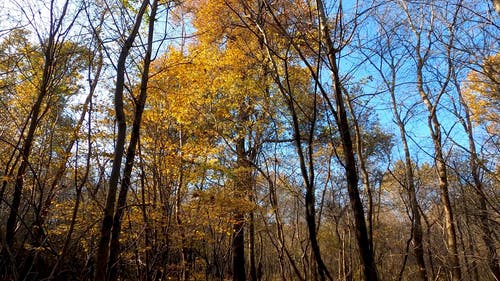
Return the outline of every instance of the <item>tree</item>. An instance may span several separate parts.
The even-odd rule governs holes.
[[[101,235],[95,261],[96,270],[95,271],[94,280],[99,281],[106,280],[108,259],[109,255],[111,234],[113,223],[113,217],[115,206],[116,194],[120,173],[124,151],[124,147],[126,135],[126,119],[123,106],[123,95],[125,83],[126,60],[134,42],[142,22],[143,15],[144,15],[150,1],[143,1],[138,11],[132,28],[121,49],[116,68],[117,77],[114,94],[115,114],[118,130],[115,147],[112,170],[109,180],[109,186],[101,229]]]
[[[371,1],[367,2],[283,0],[96,1],[30,1],[0,2],[0,184],[1,257],[0,279],[15,280],[248,280],[410,280],[487,280],[499,277],[497,245],[499,204],[498,128],[498,19],[490,1]]]
[[[479,199],[479,203],[481,227],[483,234],[483,239],[488,250],[487,255],[490,269],[496,279],[500,279],[500,265],[498,255],[494,245],[495,240],[488,212],[487,201],[481,177],[481,160],[477,152],[473,129],[473,120],[479,123],[486,123],[486,131],[494,137],[500,132],[498,125],[500,122],[500,94],[500,56],[499,54],[486,58],[483,63],[483,73],[473,71],[468,74],[468,80],[464,93],[462,93],[460,85],[457,80],[455,83],[459,97],[459,101],[464,109],[464,116],[459,118],[464,129],[467,132],[470,157],[469,165],[471,170],[474,187]]]
[[[2,212],[7,220],[5,238],[2,249],[2,273],[11,278],[33,274],[33,268],[40,271],[40,275],[46,276],[48,268],[41,268],[47,258],[49,236],[47,232],[47,219],[55,197],[66,188],[65,173],[68,162],[86,112],[85,105],[79,122],[77,119],[78,112],[70,109],[71,100],[82,93],[81,73],[89,64],[89,50],[81,44],[82,37],[72,36],[73,28],[81,7],[64,1],[59,8],[53,1],[43,8],[32,3],[25,5],[18,3],[11,8],[14,13],[20,13],[19,23],[25,22],[22,28],[14,29],[2,43],[2,67],[6,76],[2,76],[2,111],[12,116],[9,132],[12,142],[5,139],[5,143],[9,143],[9,156],[2,155],[2,161],[5,165],[5,175],[2,179],[0,200],[8,206],[9,214],[2,207]],[[35,247],[45,250],[37,252],[31,251]],[[23,244],[18,244],[19,240],[28,242]],[[27,10],[39,12],[31,14]],[[12,194],[12,202],[7,198]],[[51,15],[45,18],[42,14]]]
[[[150,10],[146,52],[144,57],[143,68],[140,85],[140,91],[135,103],[133,122],[129,144],[127,148],[124,171],[120,187],[119,195],[115,212],[113,219],[112,233],[110,245],[110,254],[108,264],[108,280],[113,281],[117,279],[118,275],[117,264],[120,251],[120,244],[119,240],[121,228],[121,222],[126,203],[127,194],[130,187],[130,183],[133,165],[137,147],[139,142],[142,116],[146,102],[147,94],[147,89],[149,77],[149,70],[152,59],[153,43],[153,39],[158,4],[158,0],[153,0]]]
[[[411,46],[416,63],[416,85],[420,96],[428,112],[428,125],[434,148],[434,159],[437,173],[439,180],[439,186],[441,193],[441,199],[445,213],[445,227],[447,236],[446,241],[450,252],[449,254],[450,270],[453,280],[461,280],[461,271],[458,253],[457,237],[451,201],[450,199],[447,166],[443,150],[441,122],[440,124],[437,110],[443,96],[448,91],[448,86],[451,80],[451,75],[453,66],[451,60],[451,46],[455,39],[455,32],[457,17],[460,10],[460,5],[457,5],[452,12],[451,22],[445,31],[448,41],[443,50],[447,56],[448,60],[441,71],[444,78],[440,80],[440,85],[436,87],[437,94],[432,94],[429,88],[425,73],[426,68],[432,59],[430,51],[435,43],[433,37],[438,30],[435,30],[432,24],[439,14],[432,9],[429,14],[424,13],[420,18],[415,18],[410,15],[410,9],[413,8],[410,3],[402,2],[402,9],[405,13],[407,17],[407,21],[413,34],[415,41]],[[430,25],[429,31],[423,28],[427,21]]]
[[[398,92],[399,73],[404,67],[407,60],[402,50],[402,46],[399,46],[398,38],[405,38],[403,34],[400,34],[401,29],[397,25],[393,28],[386,28],[390,10],[382,11],[375,10],[373,18],[377,25],[380,35],[373,45],[368,47],[364,46],[359,47],[367,49],[366,53],[362,51],[366,59],[379,75],[384,88],[390,94],[390,103],[395,122],[398,127],[404,154],[404,162],[405,177],[402,182],[404,187],[407,191],[411,212],[411,218],[412,224],[411,231],[412,235],[410,240],[414,241],[414,245],[413,250],[419,266],[419,272],[421,280],[429,280],[425,261],[422,225],[420,211],[415,184],[414,167],[409,146],[408,133],[406,127],[408,122],[412,115],[411,110],[403,111],[402,106],[403,102],[403,98],[397,96]],[[408,108],[413,108],[413,105],[409,105]],[[400,19],[394,19],[395,22]]]
[[[29,160],[36,130],[38,126],[40,115],[43,114],[43,104],[46,97],[54,93],[54,85],[57,85],[57,74],[53,70],[58,68],[57,62],[58,53],[63,45],[69,30],[64,27],[63,25],[69,3],[70,2],[66,1],[59,16],[55,15],[55,3],[51,0],[50,7],[50,14],[52,18],[46,40],[41,33],[39,36],[40,44],[42,49],[43,59],[42,72],[39,81],[34,85],[37,90],[36,98],[31,110],[30,115],[28,129],[21,148],[21,157],[20,164],[15,175],[15,180],[14,191],[11,208],[7,222],[5,239],[8,247],[12,247],[14,242],[15,231],[18,214],[24,183],[24,177],[29,165]]]
[[[500,81],[500,54],[496,54],[485,58],[483,62],[480,70],[469,72],[466,83],[466,88],[464,92],[464,99],[470,108],[472,121],[478,124],[485,124],[487,132],[495,138],[500,134]]]
[[[297,7],[304,9],[306,16],[301,17],[292,13],[288,10],[276,4],[272,4],[265,1],[259,6],[242,5],[246,8],[240,17],[247,26],[252,29],[263,45],[273,72],[274,80],[287,102],[293,122],[293,126],[295,145],[300,159],[302,175],[306,185],[306,216],[312,248],[317,265],[321,281],[331,277],[322,259],[316,236],[314,186],[314,171],[312,167],[312,152],[315,127],[316,109],[313,108],[312,120],[305,151],[302,146],[295,104],[295,97],[292,89],[287,84],[289,77],[287,75],[290,51],[293,50],[301,63],[305,64],[310,73],[311,78],[322,100],[333,117],[339,131],[343,152],[344,167],[346,171],[347,187],[355,221],[358,244],[364,268],[365,278],[369,280],[378,280],[373,252],[370,246],[363,208],[358,189],[358,177],[351,135],[344,102],[341,79],[337,64],[337,57],[340,51],[349,40],[345,27],[339,20],[343,17],[342,4],[339,5],[336,17],[338,25],[334,25],[334,30],[346,37],[333,38],[334,34],[330,29],[323,1],[315,1],[315,7],[302,3],[295,3]],[[331,74],[332,88],[331,93],[325,90],[319,72],[322,66]],[[338,48],[332,43],[338,40],[343,41]],[[276,48],[277,41],[283,44]],[[314,93],[314,101],[319,100]],[[316,27],[310,23],[317,23]],[[247,16],[250,20],[246,21]]]

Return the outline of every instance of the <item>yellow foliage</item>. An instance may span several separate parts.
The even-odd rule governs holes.
[[[473,121],[480,124],[485,124],[489,133],[497,135],[500,133],[500,53],[484,59],[481,71],[472,71],[467,75],[466,89],[464,95],[472,114]]]

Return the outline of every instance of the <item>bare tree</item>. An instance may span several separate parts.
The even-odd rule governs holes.
[[[372,46],[360,46],[361,49],[367,49],[367,51],[361,51],[364,55],[367,61],[375,70],[380,77],[384,87],[390,96],[390,102],[395,122],[398,127],[404,154],[405,182],[405,187],[409,201],[412,218],[411,239],[414,244],[413,250],[419,267],[419,272],[421,280],[429,280],[425,262],[424,253],[423,232],[419,206],[415,184],[415,178],[413,169],[413,163],[408,142],[406,125],[411,115],[411,110],[404,112],[400,105],[403,103],[401,98],[397,96],[399,79],[399,73],[403,68],[408,59],[401,50],[404,47],[400,45],[399,39],[402,35],[397,33],[399,29],[396,23],[399,19],[394,19],[393,26],[388,23],[390,11],[386,10],[372,16],[378,26],[379,33],[376,40]],[[415,107],[410,104],[409,108]]]
[[[419,17],[415,18],[412,14],[411,8],[408,2],[402,0],[401,7],[407,17],[406,21],[414,37],[414,43],[410,48],[415,60],[416,86],[422,101],[428,112],[428,125],[430,134],[434,148],[434,158],[436,170],[439,181],[439,186],[441,193],[441,201],[445,215],[445,220],[444,224],[446,232],[446,242],[448,247],[450,272],[452,279],[457,281],[462,279],[458,250],[457,237],[451,200],[449,190],[449,183],[447,166],[444,154],[442,130],[438,115],[438,108],[441,104],[443,95],[448,91],[448,87],[452,77],[452,69],[451,46],[455,40],[455,32],[457,17],[461,7],[461,4],[449,4],[449,6],[455,5],[452,11],[451,21],[447,26],[447,33],[448,43],[445,47],[446,59],[444,68],[436,94],[431,92],[425,73],[425,68],[431,64],[431,53],[436,43],[435,38],[436,34],[435,25],[437,18],[438,8],[432,4],[428,6],[422,6],[421,9],[426,9],[429,11],[423,14]]]
[[[110,254],[108,264],[108,269],[109,275],[108,280],[113,281],[117,279],[118,275],[118,258],[120,251],[120,244],[119,240],[121,228],[121,221],[126,205],[127,193],[130,187],[130,183],[133,165],[137,146],[139,141],[141,121],[147,97],[147,88],[149,76],[149,70],[152,59],[153,39],[158,2],[157,0],[153,0],[151,4],[151,11],[149,17],[149,21],[147,45],[143,63],[143,68],[140,85],[140,92],[135,104],[135,109],[130,141],[127,150],[124,171],[120,187],[119,195],[113,221],[112,234],[110,248]]]

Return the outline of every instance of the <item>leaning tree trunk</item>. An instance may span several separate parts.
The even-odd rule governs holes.
[[[21,161],[15,177],[15,181],[13,197],[11,207],[6,226],[6,241],[7,247],[12,247],[13,245],[21,197],[24,185],[24,177],[28,169],[32,146],[34,141],[35,133],[39,123],[40,115],[43,105],[44,98],[49,94],[54,73],[55,56],[58,46],[63,42],[58,42],[57,34],[61,28],[63,18],[66,14],[68,4],[67,0],[63,6],[61,17],[50,22],[50,29],[46,45],[42,47],[44,56],[43,69],[39,91],[35,102],[31,110],[29,125],[28,131],[21,149]],[[53,13],[54,1],[50,1],[51,13]]]
[[[441,98],[446,92],[451,79],[453,64],[451,56],[452,45],[455,37],[454,29],[458,16],[460,5],[457,5],[452,20],[448,25],[450,35],[446,37],[449,41],[445,43],[446,49],[446,65],[446,73],[442,73],[443,77],[442,82],[439,86],[438,91],[432,100],[429,93],[426,89],[424,74],[424,66],[429,63],[429,58],[433,41],[427,41],[432,37],[423,38],[424,27],[417,27],[413,24],[412,17],[409,12],[406,2],[402,1],[403,6],[411,29],[415,36],[416,43],[413,48],[414,56],[416,63],[416,84],[419,95],[428,112],[428,126],[433,144],[434,148],[434,161],[439,183],[441,202],[444,212],[444,225],[446,236],[446,242],[448,250],[448,264],[450,268],[451,277],[453,281],[460,281],[462,278],[458,250],[456,232],[454,223],[453,212],[449,192],[449,187],[446,163],[443,153],[441,127],[437,114],[437,109],[440,102]],[[425,32],[433,32],[434,26],[430,25]],[[434,20],[434,14],[432,14],[431,22]]]
[[[425,281],[429,279],[425,263],[424,254],[423,233],[421,219],[415,186],[415,182],[411,158],[406,136],[406,131],[405,126],[401,119],[396,106],[395,98],[393,92],[391,92],[393,112],[396,118],[396,121],[399,128],[405,157],[405,181],[408,193],[412,218],[412,234],[414,245],[414,253],[419,269],[420,278]]]
[[[307,224],[309,239],[314,260],[317,266],[317,270],[319,274],[320,280],[333,279],[321,257],[321,253],[317,237],[317,231],[315,201],[314,171],[313,154],[313,142],[316,118],[316,108],[312,109],[315,110],[311,127],[307,137],[307,151],[303,146],[304,144],[300,129],[299,119],[295,103],[296,101],[293,95],[293,90],[289,87],[288,64],[287,58],[278,58],[284,63],[285,73],[281,78],[278,63],[275,59],[275,53],[268,43],[266,31],[262,19],[261,14],[265,8],[271,13],[276,24],[280,32],[286,37],[290,38],[288,32],[274,13],[272,7],[265,1],[263,1],[257,14],[253,13],[247,4],[243,7],[255,17],[251,19],[252,23],[246,23],[247,27],[254,26],[259,30],[254,33],[258,38],[272,68],[272,78],[277,85],[286,102],[291,114],[294,138],[293,139],[300,165],[301,174],[306,188],[305,201],[305,217]],[[302,279],[301,275],[291,257],[284,244],[284,238],[283,236],[278,238],[282,248],[291,262],[292,267],[299,278]],[[292,39],[290,43],[300,52]],[[276,209],[275,213],[278,218]],[[282,78],[287,81],[285,83]],[[243,0],[242,4],[246,3]]]
[[[363,186],[367,194],[368,200],[367,213],[367,227],[369,244],[372,249],[374,249],[373,234],[373,218],[374,214],[373,197],[373,191],[371,186],[370,181],[368,170],[366,166],[366,161],[363,154],[363,146],[361,132],[357,118],[355,114],[351,99],[346,92],[346,99],[347,107],[351,116],[352,120],[352,124],[354,128],[354,137],[356,153],[359,165],[359,169],[361,173]]]
[[[295,146],[299,160],[301,173],[304,181],[306,190],[305,197],[305,216],[312,253],[317,266],[317,270],[320,280],[323,281],[327,278],[332,281],[333,279],[322,258],[317,236],[316,212],[315,187],[314,178],[315,180],[313,157],[313,140],[317,115],[316,103],[314,104],[312,120],[310,126],[310,130],[307,137],[307,150],[303,149],[303,144],[298,115],[294,98],[291,93],[291,89],[285,90],[284,86],[280,84],[279,79],[275,79],[279,85],[282,93],[287,101],[287,105],[291,113]]]
[[[433,143],[434,147],[434,156],[435,166],[438,176],[439,186],[441,193],[441,203],[443,207],[445,220],[444,225],[446,233],[446,243],[448,247],[449,255],[449,264],[451,268],[452,280],[457,281],[461,281],[461,272],[458,251],[457,241],[452,208],[449,192],[449,187],[446,163],[443,155],[443,151],[441,139],[441,130],[436,111],[436,104],[432,105],[427,94],[424,90],[422,69],[423,65],[423,60],[419,57],[417,69],[417,87],[418,85],[420,95],[429,112],[428,121],[428,125]]]
[[[356,234],[365,280],[375,281],[378,280],[378,275],[375,262],[373,250],[370,244],[365,218],[363,205],[360,196],[358,186],[358,177],[351,135],[342,93],[342,88],[336,58],[337,52],[334,47],[327,21],[324,5],[322,0],[316,0],[320,20],[321,36],[324,41],[332,74],[334,95],[336,104],[336,112],[335,116],[341,139],[347,182],[348,194],[355,222]]]
[[[406,135],[406,129],[405,124],[401,118],[401,114],[397,106],[395,93],[396,81],[396,74],[394,66],[392,65],[391,73],[392,75],[389,81],[384,79],[386,82],[391,98],[391,107],[400,133],[405,159],[405,182],[409,199],[412,218],[412,237],[414,244],[414,253],[419,269],[419,273],[421,280],[425,281],[430,280],[426,268],[424,254],[423,233],[420,213],[420,209],[418,203],[415,185],[415,180],[411,157]]]

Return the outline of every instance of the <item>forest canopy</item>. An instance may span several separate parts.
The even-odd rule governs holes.
[[[381,280],[500,280],[500,16],[495,1],[474,1],[209,0],[59,0],[37,1],[14,0],[0,5],[0,280],[231,280],[235,281],[314,280],[376,281]]]

